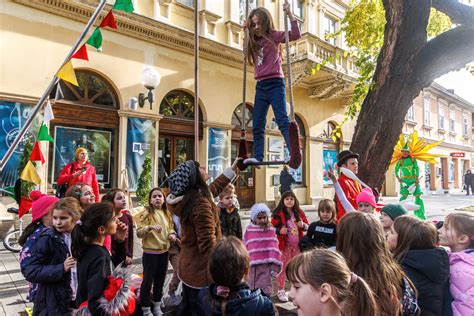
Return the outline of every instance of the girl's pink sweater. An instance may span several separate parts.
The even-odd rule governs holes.
[[[244,243],[249,253],[250,259],[250,266],[262,264],[273,263],[282,266],[281,257],[281,253],[278,247],[278,241],[274,227],[263,228],[251,223],[248,226],[244,235]]]

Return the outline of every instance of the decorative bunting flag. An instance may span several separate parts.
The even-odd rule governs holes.
[[[71,60],[72,58],[79,59],[89,61],[88,55],[87,53],[87,49],[85,44],[84,44],[71,56]]]
[[[88,44],[94,47],[100,52],[102,49],[102,34],[99,27],[97,27],[89,38],[86,42],[86,44]]]
[[[43,122],[38,133],[37,140],[40,141],[48,141],[53,142],[54,140],[50,135],[47,127],[44,122]]]
[[[38,141],[35,141],[35,143],[30,156],[30,161],[41,161],[42,164],[46,163],[43,155]]]
[[[132,0],[116,0],[116,1],[113,7],[111,8],[114,10],[119,10],[131,13],[134,11],[134,6],[133,8]]]
[[[113,10],[109,11],[109,12],[101,23],[99,27],[102,28],[109,27],[113,29],[117,29],[117,27],[114,16],[112,11]]]
[[[54,97],[55,102],[59,100],[64,99],[64,96],[60,83],[62,81],[58,80],[58,83],[56,85],[56,89]]]
[[[69,61],[65,63],[63,67],[60,69],[56,75],[59,78],[63,80],[71,83],[77,86],[79,86],[77,80],[73,66],[71,61],[69,59]]]
[[[44,121],[47,122],[48,122],[54,119],[54,115],[51,104],[49,98],[44,109]]]
[[[21,179],[27,181],[32,182],[38,185],[42,184],[41,183],[41,179],[38,175],[36,171],[35,167],[31,161],[28,161],[20,176]]]
[[[31,209],[32,205],[32,200],[29,200],[31,199],[25,197],[21,197],[21,201],[19,205],[18,216],[20,218],[27,213]]]

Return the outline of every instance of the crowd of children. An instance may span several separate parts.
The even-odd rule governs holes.
[[[327,174],[335,186],[338,208],[332,200],[322,199],[318,206],[318,220],[310,224],[292,190],[282,191],[280,202],[272,212],[265,204],[254,204],[250,210],[250,221],[244,234],[234,187],[230,183],[236,176],[238,159],[211,184],[206,169],[196,161],[187,161],[176,168],[168,179],[169,195],[159,188],[150,189],[147,206],[133,216],[128,210],[124,191],[118,188],[108,191],[98,204],[98,193],[85,183],[74,183],[62,199],[32,191],[32,221],[19,240],[23,248],[20,254],[21,271],[30,285],[28,299],[34,303],[34,315],[69,315],[73,310],[76,315],[132,315],[138,302],[141,306],[139,315],[162,315],[163,290],[169,262],[174,271],[168,290],[169,300],[174,306],[179,304],[178,315],[276,315],[277,311],[269,297],[274,294],[273,283],[276,277],[278,299],[282,302],[292,301],[300,315],[474,315],[474,216],[467,213],[451,213],[438,231],[433,224],[411,217],[402,205],[389,204],[382,207],[379,216],[376,196],[371,188],[353,190],[350,197],[346,196],[331,169]],[[255,65],[256,89],[254,120],[255,157],[249,162],[260,162],[263,158],[263,137],[265,117],[270,103],[285,141],[289,144],[284,82],[279,47],[284,40],[284,33],[274,30],[271,14],[263,8],[256,8],[250,13],[245,25],[249,32],[248,59]],[[130,267],[133,263],[134,231],[142,243],[143,279],[138,289],[133,289]],[[300,37],[296,19],[291,14],[289,4],[285,1],[284,8],[291,22],[290,41]],[[356,154],[343,150],[345,161],[354,160],[354,165],[337,163],[349,171],[357,169]],[[181,302],[176,293],[181,282],[182,289]]]

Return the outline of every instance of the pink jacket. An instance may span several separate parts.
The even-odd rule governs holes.
[[[72,174],[82,169],[81,168],[78,162],[74,160],[74,162],[67,164],[62,170],[57,180],[57,184],[59,185],[63,184],[68,183],[68,188],[77,183],[86,183],[92,187],[96,202],[100,201],[98,182],[97,181],[95,168],[88,162],[86,162],[85,167],[88,169],[83,174],[77,177],[73,177]],[[72,170],[70,169],[72,164]]]
[[[274,227],[263,228],[251,223],[248,226],[243,239],[245,245],[249,253],[250,259],[250,266],[262,264],[273,263],[282,266],[281,257],[281,253],[278,247],[278,241]]]
[[[470,249],[460,252],[453,252],[449,254],[451,276],[450,277],[450,290],[453,298],[452,307],[453,315],[457,316],[474,315],[474,249]]]

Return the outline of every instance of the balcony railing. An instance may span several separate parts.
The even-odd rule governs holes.
[[[352,77],[357,77],[358,73],[358,69],[355,64],[355,58],[350,56],[348,52],[325,41],[314,35],[305,32],[300,39],[290,43],[290,53],[293,62],[308,60],[323,66],[320,67],[326,67],[346,74]],[[284,49],[283,54],[285,58],[285,51]]]

